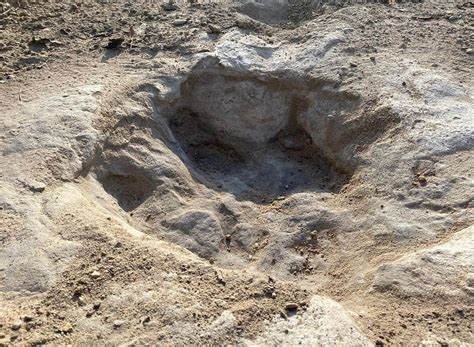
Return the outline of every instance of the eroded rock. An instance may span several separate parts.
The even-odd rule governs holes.
[[[356,326],[353,320],[341,305],[329,299],[322,297],[313,297],[306,311],[285,319],[277,318],[270,324],[264,334],[254,341],[246,343],[249,346],[258,346],[262,345],[281,346],[292,346],[296,345],[307,346],[321,345],[334,346],[346,345],[357,346],[371,346],[373,345],[360,331]]]

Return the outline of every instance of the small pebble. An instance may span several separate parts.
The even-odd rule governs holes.
[[[40,182],[39,182],[34,181],[29,183],[30,189],[31,191],[36,192],[42,192],[46,189],[46,185],[44,183]]]
[[[11,327],[12,330],[16,331],[20,329],[22,324],[20,321],[16,321],[18,322],[14,322]]]
[[[85,305],[85,301],[83,297],[79,296],[77,299],[77,302],[79,306],[83,306]]]
[[[65,323],[61,326],[60,331],[64,333],[71,333],[73,330],[73,328],[71,324],[66,322],[67,323]]]
[[[210,25],[208,26],[211,33],[216,34],[218,34],[222,32],[222,28],[220,26],[212,24],[208,24]]]
[[[122,326],[125,322],[122,320],[114,320],[113,323],[114,328],[118,328]]]
[[[226,285],[226,282],[222,276],[218,274],[217,277],[217,281],[219,284]]]
[[[101,274],[99,273],[101,272],[96,271],[92,272],[90,276],[92,277],[90,278],[96,279],[100,278]]]
[[[176,26],[181,26],[187,23],[187,20],[185,19],[177,19],[173,21],[173,25]]]
[[[418,177],[418,181],[422,184],[426,184],[427,182],[427,180],[425,176],[421,175],[419,176]]]

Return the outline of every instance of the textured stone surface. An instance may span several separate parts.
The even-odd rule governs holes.
[[[351,317],[344,309],[341,305],[327,298],[321,297],[313,297],[310,302],[306,311],[300,315],[293,316],[286,319],[276,318],[269,326],[263,335],[248,345],[255,346],[263,345],[268,346],[296,346],[294,345],[309,346],[321,345],[328,346],[372,346],[373,344],[364,336],[359,331]]]
[[[459,57],[451,43],[451,31],[461,36],[465,23],[433,12],[429,21],[412,8],[371,5],[316,9],[318,17],[291,27],[273,27],[224,10],[234,25],[222,20],[219,32],[213,29],[203,5],[143,16],[154,19],[128,30],[128,36],[115,56],[107,49],[100,67],[85,64],[73,73],[67,66],[64,78],[85,78],[89,83],[71,88],[42,86],[51,70],[45,66],[42,78],[21,86],[26,92],[0,87],[9,101],[1,117],[0,157],[0,343],[45,344],[295,345],[349,345],[460,344],[472,341],[473,249],[473,118],[472,77],[463,70],[469,63],[452,68]],[[239,10],[276,26],[296,10],[289,5],[280,19],[262,10],[269,4],[261,4],[255,12],[249,4]],[[177,32],[170,38],[163,34],[177,29],[172,24],[176,18],[187,18],[191,39]],[[150,32],[167,45],[156,52],[151,44],[138,56],[136,49],[144,46]],[[447,46],[428,48],[414,36],[422,33]],[[439,50],[449,58],[445,69],[437,68],[431,61]],[[97,45],[104,33],[96,28],[89,39]],[[107,84],[98,81],[111,71],[117,75]],[[301,6],[301,19],[317,15]],[[467,21],[467,8],[452,10]],[[153,23],[165,31],[155,34]]]
[[[434,295],[460,297],[468,300],[473,295],[474,275],[474,255],[472,251],[474,244],[474,230],[472,226],[455,234],[452,238],[441,244],[430,248],[420,250],[402,257],[394,262],[382,265],[377,270],[374,285],[381,290],[396,290],[400,295],[419,296],[429,296]]]

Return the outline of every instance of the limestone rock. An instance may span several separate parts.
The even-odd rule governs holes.
[[[339,304],[327,298],[316,296],[311,299],[309,306],[306,311],[293,316],[287,319],[275,318],[273,322],[268,323],[267,330],[258,338],[251,342],[246,343],[250,346],[296,346],[294,345],[309,346],[321,345],[330,346],[371,346],[373,345],[360,331],[347,311]]]
[[[224,236],[219,222],[213,214],[207,211],[201,210],[189,210],[181,213],[165,221],[164,224],[168,229],[169,237],[177,243],[190,250],[200,255],[207,257],[214,255],[218,251],[220,243],[224,240]]]
[[[472,251],[474,244],[474,227],[472,226],[458,232],[450,239],[439,245],[417,251],[404,256],[397,260],[380,266],[377,270],[374,285],[380,291],[392,291],[399,295],[420,296],[430,296],[434,293],[439,296],[470,298],[474,292],[474,255]]]

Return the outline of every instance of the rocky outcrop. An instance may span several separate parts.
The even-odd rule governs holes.
[[[2,228],[0,292],[10,311],[28,295],[32,304],[21,311],[36,310],[48,343],[138,343],[286,345],[372,345],[390,327],[387,339],[421,341],[425,332],[437,327],[444,336],[469,340],[469,329],[445,330],[441,312],[427,329],[403,325],[400,332],[392,330],[400,311],[425,308],[425,304],[461,309],[464,318],[470,314],[465,304],[472,296],[472,190],[473,102],[469,88],[410,62],[384,64],[385,73],[343,85],[331,68],[346,61],[341,46],[346,45],[351,28],[342,26],[312,35],[305,43],[270,43],[236,29],[222,36],[214,52],[197,54],[191,65],[167,75],[150,77],[122,90],[105,90],[100,86],[86,86],[25,103],[2,118],[1,199]],[[388,307],[391,320],[374,323],[376,309]],[[25,320],[26,340],[41,343]],[[7,313],[7,324],[14,324],[14,314]]]

